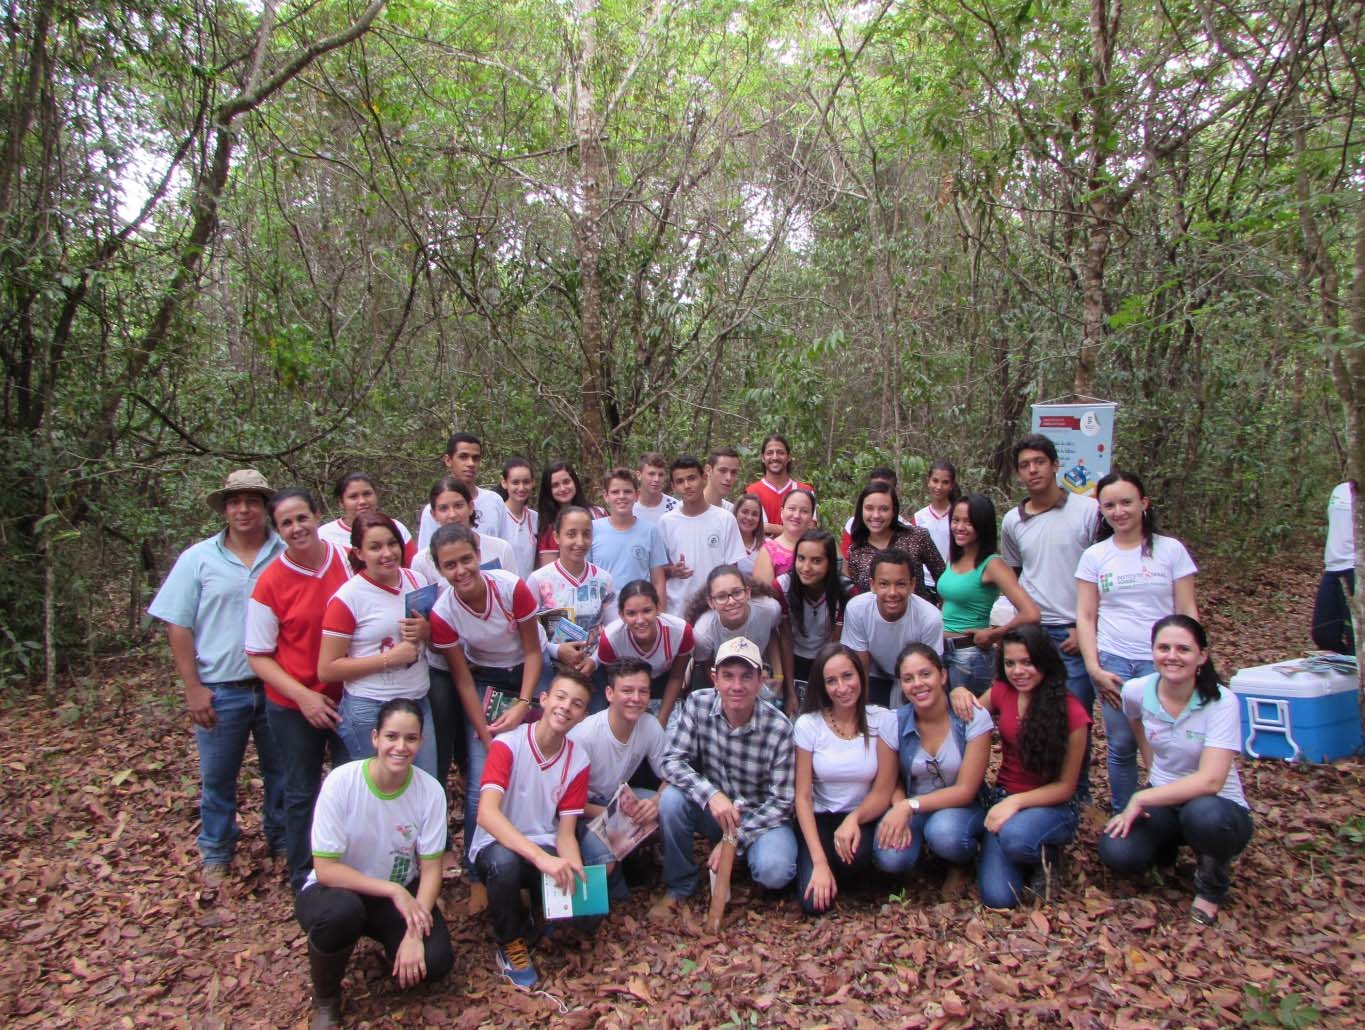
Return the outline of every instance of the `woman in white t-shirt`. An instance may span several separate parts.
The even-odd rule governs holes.
[[[385,702],[398,698],[412,699],[424,714],[423,747],[416,760],[419,769],[435,777],[436,757],[429,699],[429,676],[422,652],[430,633],[426,619],[408,614],[405,597],[426,584],[404,565],[402,537],[392,519],[380,512],[362,511],[353,522],[351,561],[359,573],[334,593],[324,613],[317,675],[322,682],[343,681],[338,732],[352,759],[373,755],[371,736],[377,712]]]
[[[952,510],[962,495],[958,486],[955,466],[947,460],[938,460],[931,465],[926,478],[926,488],[931,502],[914,513],[913,523],[926,531],[945,562],[949,562],[949,552],[951,540],[950,521]],[[936,585],[932,575],[925,569],[926,585],[932,587]]]
[[[983,708],[973,708],[970,720],[962,720],[948,704],[948,671],[939,655],[928,645],[912,642],[900,653],[894,670],[906,703],[897,710],[897,750],[903,787],[897,784],[890,808],[878,827],[874,856],[877,867],[895,876],[908,877],[926,847],[950,866],[943,889],[945,899],[956,899],[969,882],[968,869],[978,854],[985,816],[982,789],[990,756],[993,720]]]
[[[790,632],[783,619],[781,605],[770,593],[771,587],[746,581],[736,565],[717,565],[708,575],[705,588],[696,592],[688,606],[683,618],[692,625],[695,643],[693,681],[694,689],[701,689],[710,683],[709,675],[713,659],[721,644],[735,637],[746,637],[765,653],[772,676],[782,678],[783,708],[790,719],[795,716],[797,708]]]
[[[1123,873],[1137,875],[1154,866],[1174,864],[1180,845],[1190,845],[1196,856],[1195,897],[1189,914],[1198,924],[1213,925],[1230,889],[1229,864],[1248,844],[1254,828],[1235,760],[1243,745],[1238,698],[1218,683],[1203,626],[1193,619],[1177,613],[1157,621],[1152,633],[1152,650],[1157,672],[1123,685],[1123,709],[1131,723],[1149,773],[1148,787],[1133,793],[1122,810],[1110,820],[1099,840],[1099,856],[1106,866]]]
[[[1099,695],[1106,729],[1108,769],[1112,811],[1122,811],[1137,784],[1137,745],[1121,707],[1121,692],[1124,682],[1153,672],[1150,643],[1152,626],[1162,617],[1176,612],[1198,619],[1194,583],[1197,568],[1180,540],[1156,534],[1155,517],[1141,481],[1131,473],[1115,470],[1101,479],[1096,488],[1101,513],[1096,543],[1085,550],[1077,566],[1077,638],[1087,669]]]
[[[756,495],[745,493],[735,501],[732,512],[739,528],[741,542],[746,553],[736,564],[745,575],[759,583],[772,583],[775,576],[771,557],[765,547],[765,517],[762,501]]]
[[[807,916],[829,910],[838,892],[839,883],[867,873],[873,866],[874,826],[889,807],[896,778],[896,715],[887,709],[866,704],[866,673],[856,654],[843,645],[831,645],[819,654],[812,668],[802,716],[797,719],[792,733],[796,749],[795,806],[798,832],[797,896]]]
[[[611,623],[601,632],[595,661],[602,667],[626,658],[644,660],[650,667],[650,707],[662,725],[667,726],[669,717],[679,698],[687,666],[694,651],[694,634],[691,626],[681,618],[661,611],[658,593],[649,581],[641,579],[628,582],[618,594],[619,619]]]
[[[351,546],[351,536],[355,519],[362,512],[377,512],[381,510],[379,497],[373,480],[366,472],[352,472],[341,477],[335,484],[333,494],[342,512],[342,516],[319,527],[318,532],[319,537],[349,553]],[[399,520],[393,519],[403,543],[405,564],[410,564],[415,555],[416,545],[407,527]]]
[[[501,484],[505,497],[504,531],[513,551],[515,564],[510,568],[523,580],[535,570],[538,553],[539,525],[537,512],[528,506],[536,486],[533,471],[527,458],[513,456],[503,463]]]
[[[380,941],[400,988],[441,980],[451,971],[454,961],[449,932],[437,903],[441,885],[441,854],[446,832],[446,797],[439,784],[412,763],[421,746],[425,715],[413,701],[401,698],[387,702],[378,710],[369,748],[375,756],[337,766],[322,784],[312,821],[311,838],[314,868],[295,900],[296,917],[307,936],[314,1005],[311,1027],[340,1026],[341,984],[350,955],[362,935]]]

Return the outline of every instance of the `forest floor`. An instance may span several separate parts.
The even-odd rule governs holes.
[[[841,899],[836,914],[803,920],[793,901],[738,900],[719,939],[703,934],[699,910],[662,932],[644,918],[655,891],[639,889],[590,942],[558,943],[537,953],[545,993],[521,994],[496,979],[489,921],[464,917],[465,885],[456,880],[444,891],[458,962],[452,979],[431,989],[397,992],[376,945],[362,944],[348,974],[346,1023],[353,1027],[524,1025],[601,1026],[1092,1026],[1361,1025],[1365,1012],[1355,993],[1365,975],[1365,763],[1356,758],[1321,767],[1242,761],[1242,776],[1256,819],[1256,836],[1236,867],[1234,895],[1217,927],[1203,930],[1188,920],[1191,866],[1187,857],[1164,884],[1131,885],[1106,875],[1094,855],[1098,819],[1082,828],[1053,903],[1006,913],[985,912],[973,897],[942,903],[936,870],[898,891],[877,884]],[[10,1026],[296,1026],[306,1023],[309,996],[305,949],[286,884],[264,872],[255,759],[244,772],[243,839],[228,883],[211,897],[198,884],[195,751],[168,658],[151,652],[102,662],[95,675],[72,679],[55,709],[40,696],[7,702],[0,715],[0,1023]],[[1307,630],[1318,565],[1307,545],[1270,562],[1204,561],[1199,595],[1223,671],[1292,656],[1311,646]],[[1104,795],[1102,759],[1094,767]]]

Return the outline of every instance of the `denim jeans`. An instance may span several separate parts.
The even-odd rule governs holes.
[[[495,939],[500,946],[517,939],[529,940],[533,934],[534,926],[531,914],[522,900],[521,891],[526,888],[534,904],[541,897],[542,875],[532,863],[496,841],[490,841],[479,850],[476,863],[480,881],[486,885],[488,896],[488,911],[493,924]],[[591,933],[601,924],[602,916],[589,916],[564,921],[577,929]],[[555,846],[539,845],[552,856],[558,854]],[[589,864],[585,856],[584,863]]]
[[[349,755],[337,732],[317,729],[297,709],[287,708],[267,699],[267,720],[281,757],[284,770],[284,814],[290,884],[296,892],[302,888],[312,867],[311,826],[313,812],[321,782],[324,757],[329,752],[333,768],[348,761]]]
[[[897,877],[907,877],[918,862],[926,845],[933,854],[952,865],[968,865],[976,859],[984,826],[984,811],[978,804],[965,807],[941,809],[931,813],[913,815],[911,823],[911,844],[905,849],[892,849],[874,845],[873,856],[876,867],[884,872]]]
[[[464,724],[467,757],[466,763],[465,821],[463,830],[465,855],[464,866],[471,883],[480,883],[478,870],[468,856],[468,848],[476,829],[482,777],[487,755],[487,747],[479,738],[472,723],[466,717]],[[471,667],[471,673],[480,704],[487,689],[494,686],[517,693],[521,689],[522,665],[507,669],[484,667]]]
[[[238,837],[237,816],[238,779],[248,739],[254,738],[264,786],[262,829],[271,854],[283,854],[286,850],[286,825],[284,813],[285,774],[276,743],[267,722],[265,694],[258,680],[232,684],[203,684],[211,690],[215,724],[211,729],[195,726],[201,781],[200,809],[201,831],[196,842],[204,865],[226,865],[231,861]]]
[[[1311,636],[1316,648],[1346,654],[1354,654],[1354,627],[1346,596],[1354,594],[1355,573],[1353,569],[1335,572],[1324,572],[1317,589],[1312,616]]]
[[[982,904],[992,908],[1013,908],[1020,903],[1027,869],[1041,863],[1044,846],[1064,845],[1074,837],[1077,825],[1077,813],[1074,805],[1069,802],[1063,805],[1023,809],[1007,820],[997,833],[985,831],[978,871],[978,885]]]
[[[1099,857],[1106,866],[1122,874],[1135,875],[1164,862],[1174,862],[1179,845],[1187,844],[1194,850],[1197,861],[1195,880],[1196,895],[1219,905],[1225,900],[1230,888],[1229,864],[1247,845],[1253,833],[1252,817],[1247,810],[1233,801],[1214,795],[1195,798],[1181,805],[1151,808],[1134,824],[1126,838],[1114,838],[1102,834],[1099,839]]]
[[[1092,715],[1095,696],[1094,686],[1086,669],[1084,658],[1080,653],[1068,654],[1061,650],[1061,645],[1074,627],[1062,626],[1044,626],[1046,631],[1055,644],[1066,669],[1068,692],[1079,701],[1088,715]],[[1090,778],[1091,750],[1090,746],[1091,736],[1088,728],[1087,733],[1085,754],[1077,784],[1076,795],[1081,802],[1088,803],[1091,797]]]
[[[361,697],[345,692],[339,707],[340,719],[338,733],[352,760],[372,757],[376,754],[371,737],[379,710],[385,702]],[[418,768],[432,776],[436,776],[436,743],[429,698],[411,698],[422,710],[422,740],[414,763]]]
[[[663,849],[663,873],[668,895],[684,899],[696,893],[701,873],[693,857],[695,834],[702,833],[714,844],[723,834],[710,812],[698,805],[679,789],[670,786],[660,794],[660,832]],[[797,843],[791,825],[785,824],[768,830],[747,845],[746,856],[750,875],[755,882],[769,890],[779,890],[787,886],[796,875]]]
[[[957,644],[950,641],[946,647],[944,658],[949,672],[949,688],[966,687],[979,697],[987,692],[995,678],[995,652],[993,647],[982,648],[968,643]]]
[[[1122,810],[1135,790],[1138,782],[1137,743],[1131,725],[1121,709],[1113,707],[1101,697],[1101,710],[1106,731],[1107,763],[1112,811],[1116,813]],[[1131,659],[1101,651],[1098,656],[1101,668],[1120,677],[1124,681],[1151,674],[1156,668],[1151,660]]]

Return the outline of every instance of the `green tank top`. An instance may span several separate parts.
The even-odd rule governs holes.
[[[983,582],[982,576],[989,561],[998,555],[989,555],[980,565],[965,573],[956,573],[949,565],[938,579],[936,586],[942,600],[943,630],[950,635],[989,627],[991,609],[1000,593],[998,587]]]

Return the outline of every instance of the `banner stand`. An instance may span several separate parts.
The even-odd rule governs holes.
[[[1059,457],[1058,483],[1065,491],[1094,497],[1096,483],[1113,469],[1113,442],[1117,403],[1078,395],[1074,402],[1046,402],[1032,405],[1032,431],[1047,437],[1054,443]]]

